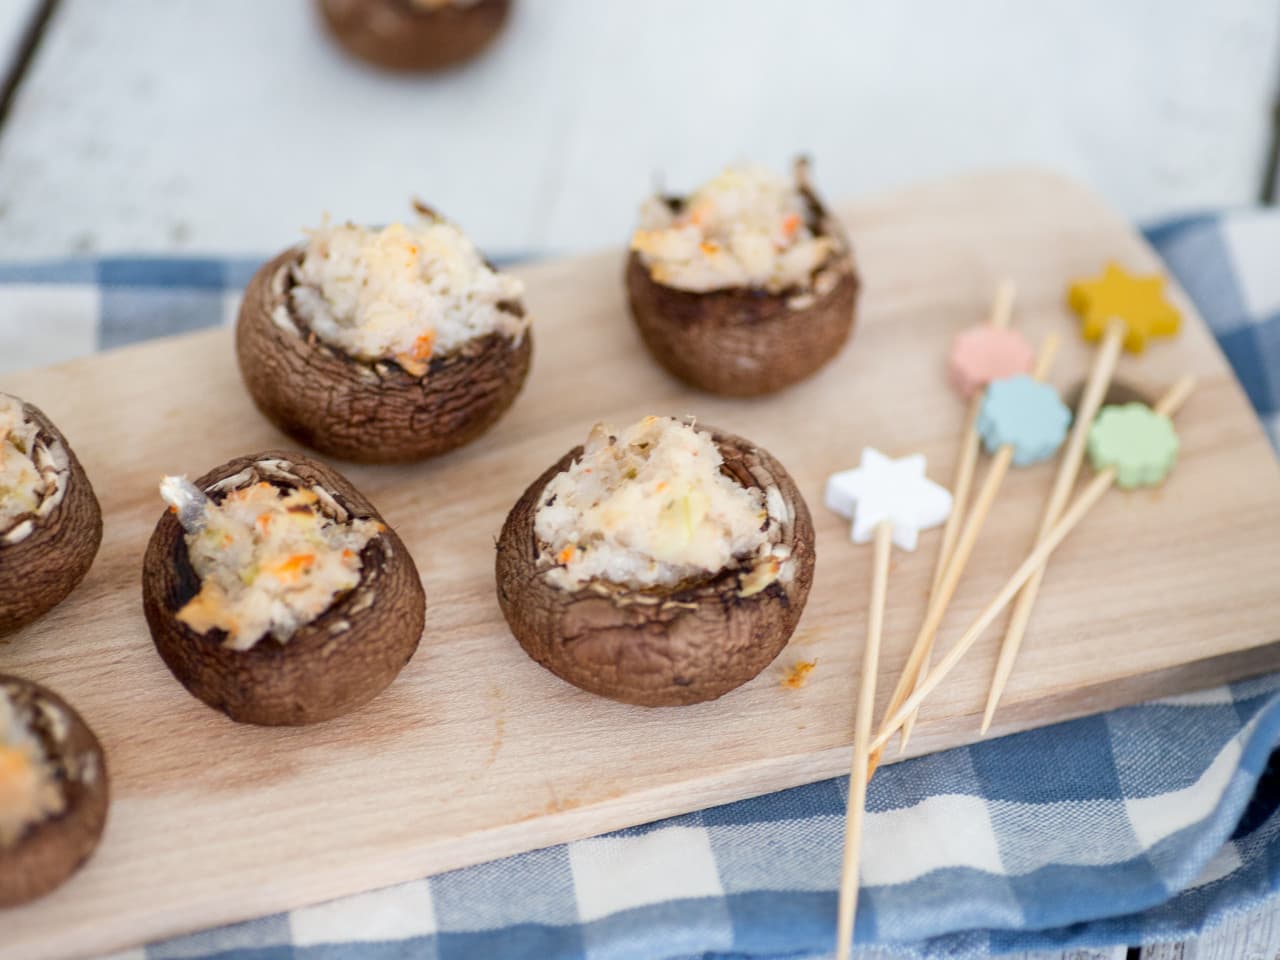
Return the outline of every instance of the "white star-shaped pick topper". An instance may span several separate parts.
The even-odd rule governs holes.
[[[948,490],[925,477],[926,459],[922,453],[893,459],[868,446],[863,450],[859,467],[834,474],[827,481],[825,499],[827,507],[842,516],[853,520],[852,538],[855,543],[865,543],[872,539],[881,521],[891,521],[893,542],[903,549],[910,551],[915,549],[920,531],[944,523],[952,508],[952,497]]]

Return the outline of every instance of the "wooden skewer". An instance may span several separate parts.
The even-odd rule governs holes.
[[[1059,519],[1073,489],[1082,463],[1090,428],[1102,404],[1116,368],[1127,325],[1117,318],[1108,324],[1080,400],[1074,421],[1042,519],[1036,542],[1040,542]],[[1035,572],[1019,594],[1002,644],[985,708],[981,728],[983,736],[987,733],[1017,657],[1047,565]]]
[[[1024,585],[1115,482],[1116,471],[1113,466],[1097,474],[1071,506],[1021,564],[1000,591],[957,642],[924,678],[916,690],[899,709],[890,715],[871,744],[871,750],[881,749],[907,718],[946,677]],[[1195,387],[1194,377],[1186,377],[1176,383],[1162,398],[1154,410],[1170,417],[1180,408]]]
[[[914,664],[910,655],[903,675],[910,669],[916,677],[909,687],[917,689],[924,674],[924,663],[931,653],[936,634],[954,596],[979,536],[1011,465],[1014,451],[1012,445],[1005,445],[997,451],[967,517],[940,584],[931,597],[925,619],[917,636],[912,655],[919,651]],[[1060,348],[1060,338],[1052,333],[1041,347],[1034,374],[1037,380],[1045,380]],[[903,726],[900,752],[905,749],[915,717],[914,711]],[[888,712],[896,708],[892,704]]]
[[[873,572],[866,644],[864,652],[855,722],[838,918],[837,960],[850,960],[859,884],[858,879],[862,829],[864,820],[869,760],[868,742],[871,734],[893,529],[892,521],[881,521],[875,531]]]
[[[969,401],[961,449],[952,482],[953,506],[944,526],[934,568],[926,614],[927,619],[946,573],[966,512],[979,453],[980,437],[977,427],[984,391],[978,391]],[[896,709],[907,697],[923,672],[928,669],[933,644],[931,635],[923,631],[918,635],[889,702],[888,710]],[[998,285],[987,324],[996,329],[1007,329],[1011,324],[1016,290],[1012,282],[1006,279]],[[909,737],[914,718],[904,728],[903,739]],[[872,771],[878,763],[878,756],[873,758]]]
[[[964,436],[960,456],[954,473],[952,486],[953,508],[944,525],[931,583],[931,593],[936,590],[942,580],[963,519],[977,462],[980,439],[976,424],[981,411],[983,391],[978,391],[969,401]],[[1011,325],[1014,300],[1016,291],[1012,282],[1006,279],[998,285],[987,324],[996,329],[1006,329]]]

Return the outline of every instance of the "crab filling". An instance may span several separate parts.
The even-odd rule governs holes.
[[[264,481],[230,491],[220,502],[214,502],[178,478],[166,478],[161,493],[179,515],[193,569],[202,581],[200,591],[177,613],[177,618],[199,634],[217,629],[227,633],[225,645],[236,650],[248,650],[267,634],[285,644],[298,629],[325,612],[340,595],[355,588],[362,576],[361,550],[384,529],[379,522],[361,519],[340,523],[323,512],[320,496],[309,488],[282,489]]]
[[[809,222],[806,198],[796,186],[768,169],[753,166],[729,168],[700,188],[675,209],[660,196],[652,196],[641,206],[639,226],[630,243],[648,268],[653,279],[663,285],[696,292],[736,288],[762,289],[772,293],[809,288],[814,274],[836,249],[836,239],[816,234]]]
[[[4,543],[3,534],[19,534],[18,527],[26,520],[37,518],[51,510],[60,500],[66,477],[67,461],[61,446],[47,447],[39,440],[39,426],[25,416],[21,400],[0,393],[0,543]]]
[[[0,850],[15,844],[28,829],[63,812],[67,801],[58,779],[55,766],[47,756],[41,739],[26,720],[4,688],[0,686]]]
[[[546,485],[533,524],[550,582],[564,589],[575,589],[590,581],[601,580],[637,588],[672,586],[737,566],[748,567],[768,556],[779,535],[761,491],[743,486],[721,471],[722,456],[711,436],[673,418],[648,417],[618,433],[599,423],[592,429],[580,458]]]
[[[310,232],[300,262],[293,269],[292,306],[319,338],[355,358],[369,362],[391,359],[415,377],[427,374],[431,357],[448,353],[477,338],[496,333],[518,339],[529,323],[506,307],[523,296],[523,284],[515,278],[491,269],[467,236],[454,224],[425,214],[421,222],[411,225],[396,223],[379,230],[350,224],[324,225]]]

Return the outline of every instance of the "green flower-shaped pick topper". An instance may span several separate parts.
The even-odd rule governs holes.
[[[1143,403],[1130,403],[1120,406],[1105,406],[1091,427],[1088,438],[1088,452],[1094,468],[1100,471],[1113,466],[1116,470],[1116,481],[1122,489],[1159,485],[1173,468],[1179,448],[1179,440],[1169,417],[1159,414]]]

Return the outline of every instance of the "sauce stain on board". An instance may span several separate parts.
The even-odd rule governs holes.
[[[816,659],[808,661],[804,660],[797,661],[788,668],[781,682],[781,686],[788,689],[795,690],[801,689],[806,683],[809,675],[816,666]]]

